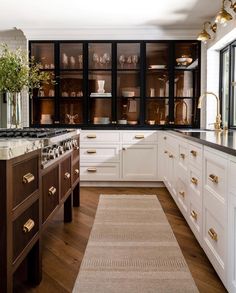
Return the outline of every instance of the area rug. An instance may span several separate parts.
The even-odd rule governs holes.
[[[170,293],[198,292],[198,291],[181,251],[176,239],[156,195],[100,195],[99,202],[94,223],[77,279],[73,289],[73,293],[116,293],[120,292],[125,293]]]

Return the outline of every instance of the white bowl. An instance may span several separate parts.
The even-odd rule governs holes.
[[[122,96],[125,97],[134,97],[135,96],[135,92],[133,91],[122,91]]]
[[[125,119],[120,119],[119,121],[118,119],[118,124],[127,124],[127,120]]]

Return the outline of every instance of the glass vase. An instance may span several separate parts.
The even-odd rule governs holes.
[[[22,121],[22,104],[21,93],[19,92],[16,92],[12,93],[8,93],[9,107],[9,120],[10,128],[20,128]]]

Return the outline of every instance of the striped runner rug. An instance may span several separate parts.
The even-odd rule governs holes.
[[[181,251],[176,239],[156,195],[100,195],[100,197],[95,219],[80,270],[73,289],[73,293],[116,293],[120,292],[125,293],[170,293],[198,292],[198,291]]]

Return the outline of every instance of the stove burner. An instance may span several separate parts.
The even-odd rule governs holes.
[[[28,138],[49,138],[51,137],[70,132],[66,129],[62,129],[46,128],[25,128],[21,129],[0,129],[0,138],[17,138],[21,137]]]

